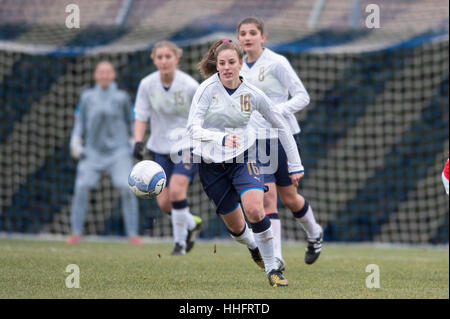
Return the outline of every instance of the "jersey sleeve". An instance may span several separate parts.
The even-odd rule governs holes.
[[[276,107],[280,109],[280,110],[283,115],[292,114],[297,112],[305,108],[310,102],[310,98],[302,82],[290,64],[287,60],[283,60],[275,66],[274,72],[275,76],[285,88],[287,88],[289,93],[291,97],[288,101],[278,104]]]
[[[86,133],[87,110],[86,105],[86,96],[87,95],[83,94],[81,96],[74,115],[75,117],[74,126],[72,130],[71,137],[82,138],[83,138]]]
[[[151,115],[151,103],[148,97],[147,87],[146,83],[147,82],[141,81],[139,85],[138,90],[136,97],[135,107],[134,110],[135,116],[135,120],[146,122],[148,121]]]
[[[299,152],[296,144],[294,138],[288,129],[288,124],[284,118],[279,110],[275,107],[271,101],[265,94],[261,92],[256,98],[256,103],[257,111],[260,112],[263,117],[272,124],[273,127],[278,129],[279,136],[278,137],[286,153],[288,160],[288,167],[289,173],[297,173],[304,172],[304,168],[302,164]]]
[[[221,132],[213,131],[208,129],[204,129],[203,126],[205,115],[209,107],[210,102],[211,98],[208,93],[203,88],[199,88],[193,98],[190,110],[189,115],[187,126],[188,133],[192,138],[194,140],[204,142],[214,142],[221,145],[226,134]]]

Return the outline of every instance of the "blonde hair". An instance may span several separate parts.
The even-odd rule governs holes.
[[[240,61],[242,61],[244,53],[242,47],[238,44],[228,39],[223,40],[219,40],[214,43],[198,64],[197,67],[203,76],[206,78],[216,73],[217,71],[216,67],[217,61],[217,57],[220,52],[228,49],[235,50],[237,54]]]
[[[160,41],[155,44],[152,50],[151,54],[151,58],[154,59],[156,52],[157,49],[159,48],[166,47],[173,51],[176,57],[179,58],[182,56],[183,50],[180,48],[174,43],[173,42],[164,40],[165,41]]]

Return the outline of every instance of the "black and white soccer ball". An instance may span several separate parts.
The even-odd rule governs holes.
[[[162,167],[157,163],[153,161],[149,160],[143,160],[134,165],[133,169],[132,169],[128,178],[128,183],[133,193],[137,196],[141,198],[150,199],[155,197],[162,192],[166,185],[166,175]]]

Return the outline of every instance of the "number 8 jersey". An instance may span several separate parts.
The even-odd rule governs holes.
[[[265,47],[263,53],[251,67],[244,63],[240,73],[245,79],[265,93],[277,107],[288,123],[292,134],[300,133],[300,128],[295,113],[301,110],[309,104],[310,98],[304,86],[287,59],[283,56],[276,53]],[[271,124],[262,117],[261,114],[256,113],[252,116],[251,123],[255,128],[270,128]],[[272,133],[270,138],[276,138]],[[292,97],[290,100],[289,95]]]

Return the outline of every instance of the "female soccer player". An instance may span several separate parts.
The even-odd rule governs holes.
[[[288,284],[277,264],[273,249],[273,237],[270,219],[266,216],[263,205],[264,191],[264,184],[259,172],[259,164],[256,158],[256,137],[252,129],[248,126],[250,117],[254,111],[258,111],[275,127],[279,129],[281,142],[286,150],[291,181],[295,186],[303,175],[303,166],[293,137],[285,128],[287,124],[280,112],[273,105],[268,97],[261,91],[241,78],[239,73],[243,63],[243,50],[239,45],[229,40],[218,40],[210,49],[199,63],[199,68],[203,75],[209,78],[200,85],[193,99],[187,127],[194,144],[193,154],[199,162],[199,175],[206,194],[213,200],[220,215],[231,232],[237,234],[249,233],[239,203],[240,202],[252,227],[254,239],[262,257],[269,282],[272,286],[284,286]]]
[[[240,74],[248,81],[263,91],[271,100],[289,125],[290,131],[298,144],[300,132],[299,125],[294,114],[309,105],[309,96],[301,81],[286,58],[264,47],[266,36],[264,29],[264,24],[262,20],[254,17],[247,17],[240,22],[237,29],[237,37],[246,54],[245,61]],[[292,183],[286,165],[286,153],[275,134],[261,134],[271,127],[271,123],[256,113],[252,118],[251,123],[259,133],[258,140],[258,152],[269,152],[270,161],[263,164],[267,170],[276,162],[277,169],[264,174],[264,183],[270,190],[264,194],[264,210],[271,220],[274,231],[274,241],[275,253],[282,269],[284,269],[284,263],[281,250],[281,229],[277,206],[277,190],[284,205],[288,207],[306,231],[308,244],[306,249],[305,260],[307,264],[313,264],[320,254],[323,238],[322,228],[316,221],[311,207],[308,203],[297,191],[297,186]],[[278,147],[278,151],[270,152],[271,139]]]
[[[175,155],[188,148],[184,153],[189,155],[189,146],[180,145],[178,137],[184,134],[192,98],[199,85],[197,81],[184,72],[178,70],[178,64],[183,51],[173,43],[168,41],[162,41],[155,44],[151,54],[152,59],[158,70],[152,73],[141,80],[136,97],[135,110],[134,138],[135,142],[134,156],[138,160],[143,160],[143,140],[148,122],[150,119],[150,136],[146,146],[153,155],[153,160],[160,164],[166,173],[167,181],[166,187],[157,198],[158,205],[163,212],[170,214],[173,228],[174,244],[172,255],[183,255],[192,249],[196,233],[200,230],[201,218],[191,214],[187,200],[187,190],[197,171],[197,165],[189,162],[177,161]]]

